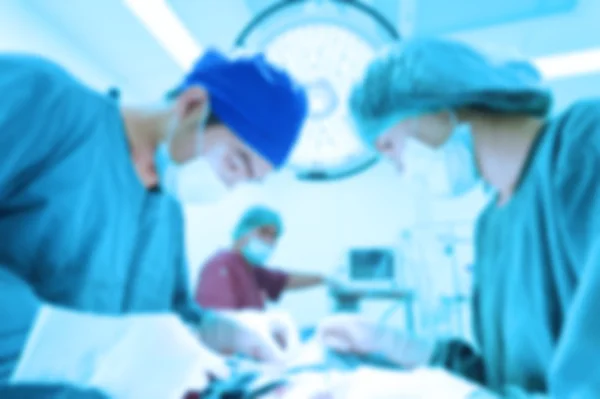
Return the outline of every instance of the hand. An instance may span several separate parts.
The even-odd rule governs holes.
[[[345,282],[341,279],[337,277],[332,276],[328,276],[330,277],[325,278],[325,281],[327,286],[330,291],[335,292],[342,291],[346,288],[347,284],[347,282]]]
[[[240,354],[264,361],[280,361],[284,359],[285,352],[299,341],[297,330],[290,317],[281,312],[267,312],[252,310],[232,311],[208,312],[200,327],[200,336],[205,343],[216,351],[227,354]],[[278,344],[278,339],[284,347]]]
[[[392,362],[404,367],[410,368],[428,364],[435,346],[435,341],[411,337],[403,332],[377,325],[354,315],[335,315],[324,320],[318,327],[318,335],[326,346],[341,352],[348,352],[360,354],[374,354],[383,356]]]
[[[295,322],[288,312],[280,311],[268,311],[267,316],[270,321],[271,331],[272,334],[281,348],[287,353],[294,351],[300,346],[300,342],[299,329]]]

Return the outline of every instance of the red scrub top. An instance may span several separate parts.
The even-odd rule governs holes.
[[[227,309],[264,309],[266,297],[275,302],[279,298],[287,283],[288,275],[280,271],[251,265],[237,250],[220,251],[207,261],[200,274],[195,296],[196,300],[200,306],[208,308]]]

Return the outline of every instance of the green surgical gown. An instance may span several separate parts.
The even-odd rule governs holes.
[[[600,101],[579,102],[547,124],[531,151],[528,163],[513,198],[504,207],[491,203],[479,218],[476,237],[476,260],[474,274],[473,318],[478,347],[474,349],[458,341],[447,341],[441,344],[434,362],[475,380],[510,398],[600,399]]]
[[[180,206],[170,197],[143,187],[135,171],[119,109],[112,100],[87,88],[59,67],[42,59],[17,55],[1,55],[0,61],[0,382],[7,379],[16,364],[40,304],[49,303],[83,311],[107,314],[120,314],[132,312],[177,312],[190,322],[200,321],[201,312],[190,297],[183,243],[183,220]]]

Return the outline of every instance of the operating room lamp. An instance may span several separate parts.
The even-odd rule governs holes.
[[[290,167],[301,179],[327,181],[354,175],[368,168],[376,162],[376,156],[360,142],[353,133],[346,104],[351,85],[360,75],[368,62],[379,49],[399,37],[394,26],[369,5],[357,0],[282,0],[259,13],[238,35],[234,45],[250,51],[264,51],[271,60],[289,69],[307,88],[310,101],[310,116],[301,138],[291,157]],[[173,9],[170,0],[122,0],[123,3],[182,69],[187,70],[203,49]],[[600,71],[600,49],[593,48],[570,53],[539,57],[533,61],[547,79],[560,79]]]
[[[242,30],[235,41],[235,47],[253,51],[263,51],[271,61],[289,70],[307,89],[309,100],[309,117],[298,144],[291,157],[290,167],[299,178],[310,180],[331,180],[354,175],[374,164],[377,158],[354,134],[347,107],[347,101],[352,85],[360,76],[368,63],[379,49],[399,37],[395,28],[382,16],[362,2],[346,0],[287,0],[279,2],[260,13]]]

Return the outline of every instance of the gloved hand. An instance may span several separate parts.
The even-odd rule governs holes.
[[[207,312],[199,329],[201,339],[210,347],[218,352],[226,354],[239,354],[251,357],[258,360],[279,362],[283,360],[287,351],[297,346],[299,342],[298,331],[291,317],[284,312],[272,311],[245,310],[241,311],[229,311]]]
[[[224,359],[201,345],[189,328],[175,314],[153,314],[116,317],[95,315],[72,311],[51,306],[44,306],[40,311],[16,370],[12,377],[11,383],[65,383],[81,387],[98,389],[114,398],[133,399],[148,397],[181,398],[189,390],[203,391],[208,385],[210,375],[222,378],[228,378],[229,370]]]
[[[271,330],[278,344],[283,350],[285,353],[289,353],[299,348],[300,344],[300,337],[299,328],[289,313],[279,310],[269,310],[266,314],[270,322]]]
[[[318,335],[325,345],[337,351],[361,354],[372,354],[383,356],[390,361],[403,367],[410,368],[426,365],[432,357],[435,346],[435,340],[415,338],[401,331],[381,326],[363,319],[358,316],[341,314],[332,316],[321,322],[318,328]]]

